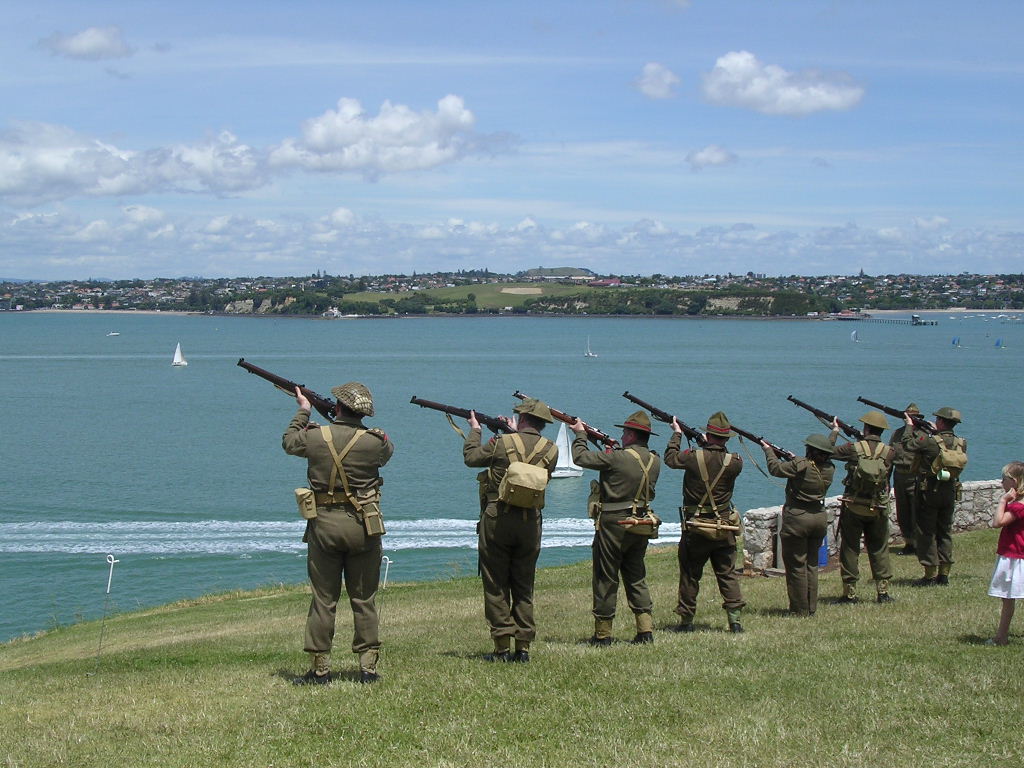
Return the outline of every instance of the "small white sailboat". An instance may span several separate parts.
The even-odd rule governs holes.
[[[177,367],[183,367],[188,365],[188,364],[182,352],[180,343],[178,341],[174,354],[171,365]]]
[[[592,352],[590,344],[590,338],[588,335],[587,339],[586,346],[584,354],[585,357],[594,358],[598,357],[597,353]]]
[[[854,331],[852,331],[850,336],[850,340],[855,343],[859,342],[859,338],[858,333],[855,329]]]
[[[109,337],[115,337],[120,335],[120,333],[115,331],[112,331],[107,334],[105,334]]]
[[[584,470],[573,462],[571,452],[571,443],[565,423],[561,423],[556,440],[556,444],[558,448],[558,454],[556,466],[551,476],[553,478],[560,478],[581,477]]]

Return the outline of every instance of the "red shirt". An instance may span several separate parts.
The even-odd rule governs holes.
[[[997,549],[997,555],[1024,560],[1024,503],[1016,501],[1006,504],[1006,510],[1013,515],[1014,520],[1001,528]]]

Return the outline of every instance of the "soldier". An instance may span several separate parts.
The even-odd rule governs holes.
[[[636,634],[632,642],[636,644],[653,643],[652,599],[646,581],[645,556],[652,525],[620,524],[648,517],[660,469],[660,459],[647,446],[652,433],[650,417],[643,411],[637,411],[616,427],[623,428],[621,441],[622,449],[609,452],[589,450],[583,422],[578,419],[571,426],[576,436],[572,446],[572,458],[579,466],[600,471],[594,512],[595,534],[592,547],[592,583],[595,630],[588,643],[597,646],[611,646],[620,572],[625,583],[627,604],[635,616]]]
[[[313,594],[306,622],[304,648],[313,657],[310,671],[293,682],[297,684],[326,684],[331,682],[330,655],[335,630],[336,610],[344,578],[354,621],[353,653],[359,653],[360,683],[372,683],[379,679],[377,668],[380,645],[375,598],[379,583],[382,527],[379,508],[381,479],[378,471],[392,456],[394,448],[384,431],[364,428],[361,417],[374,415],[372,395],[362,383],[350,382],[330,390],[337,401],[332,425],[317,428],[310,424],[310,401],[296,388],[296,399],[299,409],[283,435],[282,444],[287,454],[307,458],[309,486],[315,493],[316,516],[308,520],[304,540],[308,546],[307,567]]]
[[[916,552],[919,561],[924,568],[924,577],[914,582],[915,586],[949,585],[948,577],[952,563],[952,527],[955,504],[960,489],[959,474],[967,462],[967,444],[965,439],[954,434],[954,427],[961,422],[961,412],[949,407],[943,407],[933,413],[935,434],[915,428],[911,416],[906,416],[907,430],[903,437],[903,447],[909,453],[919,458],[919,487],[917,499],[917,531]]]
[[[543,503],[534,508],[514,506],[499,499],[502,482],[512,462],[523,462],[543,467],[549,478],[557,462],[557,445],[539,434],[553,420],[549,408],[539,400],[527,399],[516,405],[514,410],[518,415],[517,432],[492,438],[487,445],[481,446],[481,430],[475,414],[471,412],[469,421],[470,431],[464,443],[464,462],[469,467],[487,467],[478,476],[480,483],[481,518],[478,527],[479,565],[484,589],[485,613],[494,647],[484,658],[488,661],[528,662],[530,645],[536,634],[533,606],[533,597],[536,563],[540,551]],[[515,654],[510,651],[513,637],[515,641]]]
[[[684,524],[678,552],[680,571],[678,613],[681,620],[675,631],[692,632],[700,581],[705,563],[710,559],[727,614],[728,629],[734,633],[744,632],[740,620],[744,604],[735,567],[739,515],[732,503],[732,494],[736,478],[742,470],[742,458],[725,450],[726,443],[732,433],[730,422],[720,410],[711,416],[706,427],[706,447],[680,452],[682,429],[674,419],[672,426],[673,432],[664,455],[665,466],[684,470],[682,511]]]
[[[879,604],[894,601],[887,589],[892,575],[889,554],[888,478],[895,453],[893,449],[881,441],[881,433],[889,427],[885,415],[873,409],[858,419],[864,424],[864,439],[835,447],[832,458],[847,464],[839,523],[839,546],[840,568],[844,591],[838,602],[845,604],[860,602],[855,589],[859,578],[859,559],[862,537],[867,549],[869,562],[876,589],[876,599]],[[839,432],[838,422],[833,421],[830,439],[834,444]]]
[[[770,475],[787,478],[785,501],[781,516],[781,549],[785,569],[790,613],[800,616],[814,616],[816,611],[818,588],[818,553],[827,530],[827,520],[824,508],[824,500],[833,479],[835,468],[830,459],[833,447],[829,438],[823,435],[813,434],[805,438],[806,456],[782,462],[766,441],[761,441]]]
[[[894,431],[888,443],[895,451],[895,457],[893,462],[892,485],[897,522],[904,545],[897,555],[912,555],[916,552],[914,544],[916,537],[915,519],[914,510],[917,499],[918,462],[915,455],[908,452],[902,447],[902,439],[907,429],[906,425],[902,425]],[[909,403],[905,412],[909,414],[920,414],[919,407],[914,403]]]

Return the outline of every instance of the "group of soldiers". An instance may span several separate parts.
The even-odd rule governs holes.
[[[966,461],[966,441],[953,433],[961,414],[950,407],[936,410],[934,423],[924,421],[913,403],[889,443],[881,441],[888,423],[883,412],[870,411],[862,416],[862,440],[837,445],[839,424],[833,419],[831,434],[807,436],[805,455],[781,460],[775,446],[762,441],[769,473],[787,480],[780,534],[790,613],[813,617],[817,607],[817,557],[827,526],[824,502],[835,472],[834,459],[847,464],[838,527],[843,603],[856,603],[861,541],[865,542],[878,603],[890,602],[888,503],[891,477],[905,553],[915,552],[925,571],[918,586],[947,585],[952,559],[951,528],[959,473]],[[635,621],[634,644],[654,643],[653,605],[646,579],[645,553],[661,522],[650,508],[662,466],[683,470],[678,594],[674,632],[693,632],[701,578],[709,560],[722,597],[728,631],[740,634],[743,599],[736,563],[740,517],[731,497],[744,460],[726,447],[734,431],[721,410],[709,418],[696,448],[682,449],[683,428],[675,418],[663,458],[648,447],[653,425],[646,411],[638,409],[617,426],[623,432],[615,450],[592,449],[588,441],[588,425],[577,419],[569,425],[575,434],[570,453],[578,466],[598,472],[587,507],[595,527],[592,555],[593,634],[587,642],[596,647],[611,646],[620,580]],[[379,471],[395,450],[385,432],[363,426],[362,418],[374,415],[372,396],[363,384],[352,382],[330,390],[337,400],[331,425],[310,428],[310,402],[296,389],[299,410],[283,434],[284,451],[307,459],[309,485],[315,497],[315,515],[307,520],[308,570],[313,594],[306,623],[305,649],[312,657],[311,669],[295,683],[324,685],[332,680],[330,660],[337,606],[343,579],[354,618],[353,651],[359,655],[359,682],[376,682],[380,644],[375,603],[381,557]],[[536,563],[541,549],[543,489],[557,462],[557,446],[540,433],[555,420],[548,405],[528,397],[515,406],[516,421],[505,420],[509,429],[483,443],[477,415],[470,410],[463,448],[464,464],[480,469],[478,547],[485,615],[493,645],[485,661],[527,663],[536,631],[533,600]]]

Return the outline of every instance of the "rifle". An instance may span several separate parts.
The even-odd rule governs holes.
[[[849,437],[854,440],[862,440],[864,436],[862,431],[855,427],[820,409],[816,408],[801,400],[797,399],[791,395],[786,398],[796,405],[808,411],[817,417],[823,423],[831,427],[833,419],[842,431]]]
[[[249,372],[270,382],[276,387],[293,398],[297,389],[306,397],[314,408],[329,421],[334,421],[336,406],[336,401],[324,397],[293,381],[286,379],[245,361],[244,358],[240,358],[236,364]]]
[[[916,428],[924,430],[929,434],[936,434],[937,430],[920,414],[906,414],[904,411],[875,402],[862,397],[858,396],[857,400],[901,421],[904,421],[906,416],[909,415]]]
[[[420,398],[413,396],[410,403],[426,408],[442,412],[451,416],[456,416],[466,419],[470,417],[471,409],[462,408]],[[477,420],[488,427],[493,433],[512,433],[517,431],[503,420],[497,417],[489,416],[475,410]]]
[[[796,454],[781,447],[765,440],[769,448],[775,453],[777,457],[788,460],[792,460],[798,456]],[[731,429],[739,435],[758,444],[765,438],[757,436],[752,433],[739,428],[732,424]]]
[[[584,422],[584,428],[588,439],[598,445],[603,445],[607,450],[613,450],[619,442],[606,433],[589,425]],[[549,409],[553,417],[567,424],[571,424],[575,422],[577,418],[549,406]],[[530,399],[529,396],[517,390],[513,395],[515,398],[522,400]]]
[[[695,441],[699,446],[704,447],[707,443],[705,435],[699,431],[691,427],[671,414],[652,405],[640,399],[627,391],[622,394],[623,397],[651,413],[654,418],[668,424],[672,424],[673,420],[678,424],[688,441]]]

